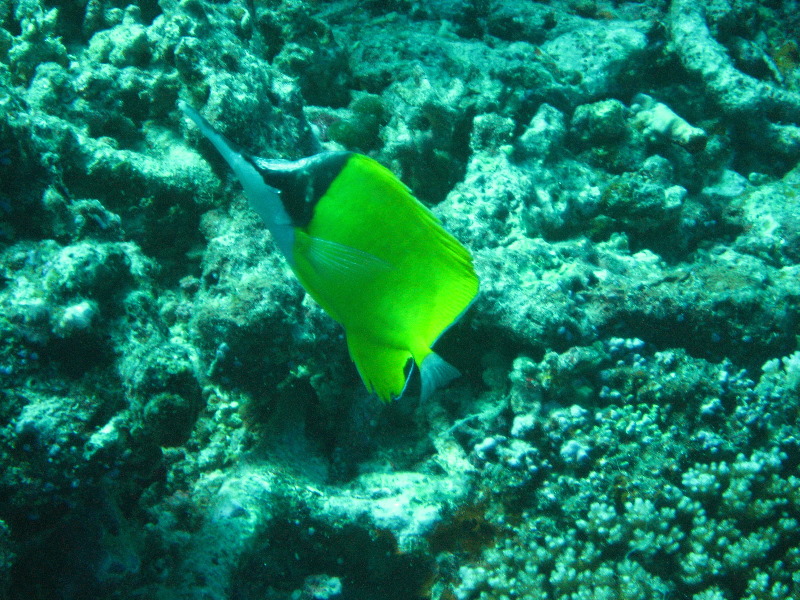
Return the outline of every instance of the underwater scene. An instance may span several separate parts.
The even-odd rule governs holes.
[[[798,600],[800,592],[800,3],[786,0],[0,0],[0,600]]]

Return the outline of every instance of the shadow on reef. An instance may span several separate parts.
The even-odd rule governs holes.
[[[64,514],[41,518],[45,522],[55,517],[56,525],[45,528],[40,527],[37,533],[27,536],[25,542],[19,546],[19,555],[11,572],[11,583],[8,600],[36,600],[41,599],[64,600],[89,600],[109,594],[120,582],[138,572],[141,560],[138,551],[140,536],[128,525],[118,508],[101,493],[78,503],[63,504],[53,510],[63,510]]]
[[[426,585],[433,574],[433,561],[422,559],[418,553],[401,554],[391,533],[377,529],[369,533],[362,528],[350,526],[337,530],[300,519],[276,524],[267,542],[252,551],[249,557],[241,562],[238,573],[231,578],[234,583],[230,597],[234,600],[250,600],[287,597],[294,590],[304,589],[309,598],[329,596],[315,596],[310,588],[335,574],[342,582],[342,594],[331,596],[341,600],[421,600],[427,597]],[[274,582],[282,582],[281,589],[275,589]],[[332,554],[330,548],[338,549]]]

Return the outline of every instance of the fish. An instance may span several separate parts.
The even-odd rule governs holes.
[[[438,338],[464,314],[479,293],[479,282],[470,253],[390,170],[366,155],[348,151],[327,151],[297,160],[261,158],[239,148],[220,133],[194,108],[180,99],[178,107],[220,153],[240,181],[251,208],[260,216],[305,291],[336,321],[343,326],[349,354],[367,390],[386,403],[403,396],[415,364],[420,371],[422,400],[461,374],[431,349]]]

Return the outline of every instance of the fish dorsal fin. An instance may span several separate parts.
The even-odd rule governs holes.
[[[305,235],[306,255],[308,262],[312,268],[321,278],[335,278],[341,281],[359,281],[370,280],[383,273],[389,272],[393,268],[389,263],[368,252],[361,250],[336,242]]]

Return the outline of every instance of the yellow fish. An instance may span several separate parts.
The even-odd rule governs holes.
[[[479,284],[470,254],[389,170],[367,156],[350,152],[325,152],[295,161],[259,158],[238,150],[192,107],[182,101],[177,105],[224,157],[242,184],[251,207],[260,215],[303,287],[330,316],[343,325],[350,354],[367,389],[386,402],[402,395],[411,373],[410,359],[420,368],[423,399],[459,375],[458,371],[430,349],[441,334],[461,316],[477,295]]]

